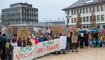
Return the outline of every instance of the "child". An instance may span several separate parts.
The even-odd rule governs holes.
[[[89,37],[89,47],[92,46],[93,46],[92,43],[92,34],[90,32]]]
[[[12,60],[13,47],[11,44],[11,38],[8,38],[5,46],[6,46],[6,60]]]

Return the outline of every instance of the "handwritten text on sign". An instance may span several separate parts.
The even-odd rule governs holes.
[[[26,60],[30,58],[32,58],[34,57],[34,51],[33,47],[19,47],[15,48],[16,53],[15,51],[15,58],[13,59],[17,60],[15,59],[20,60]],[[29,58],[27,58],[28,56]]]
[[[42,42],[37,45],[37,57],[39,57],[49,53],[54,52],[59,50],[59,46],[60,46],[59,40],[55,39],[57,40],[48,41]]]

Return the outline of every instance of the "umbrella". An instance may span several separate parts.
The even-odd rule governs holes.
[[[89,30],[89,32],[96,32],[96,30]]]
[[[85,32],[86,32],[86,30],[78,30],[78,32],[82,32],[80,33]]]
[[[105,35],[105,30],[103,30],[102,31]]]
[[[69,32],[73,32],[70,30],[66,31]]]

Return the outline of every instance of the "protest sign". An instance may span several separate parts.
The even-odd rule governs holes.
[[[3,34],[4,32],[6,35],[7,30],[7,27],[3,27],[1,30]]]
[[[60,49],[65,49],[66,47],[66,43],[67,37],[65,36],[60,36]]]
[[[13,60],[33,60],[35,57],[35,47],[33,45],[32,47],[30,46],[26,47],[14,47],[13,54],[14,55]]]
[[[37,57],[44,56],[46,54],[60,50],[59,47],[60,46],[59,39],[57,39],[55,40],[42,42],[38,44],[37,45]]]
[[[23,28],[19,28],[17,32],[17,37],[20,38],[28,38],[30,36],[30,32],[27,28],[21,27]]]
[[[7,33],[10,37],[12,35],[13,29],[12,27],[8,27],[7,29]]]
[[[76,26],[71,26],[70,29],[72,31],[76,31]]]

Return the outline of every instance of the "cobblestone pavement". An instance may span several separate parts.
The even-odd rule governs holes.
[[[49,56],[45,56],[41,58],[35,59],[38,60],[105,60],[105,48],[83,48],[85,49],[80,49],[79,52],[69,52],[66,54],[57,55]]]

